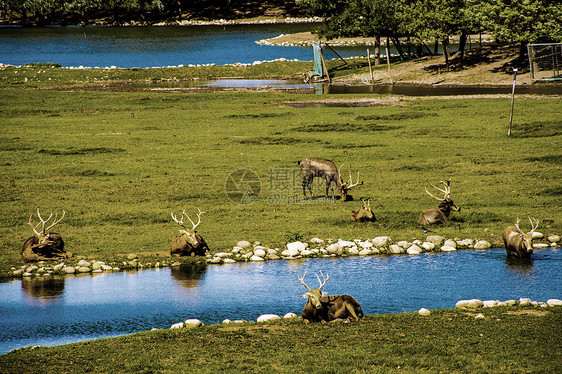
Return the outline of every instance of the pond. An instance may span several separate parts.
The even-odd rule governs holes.
[[[114,66],[124,68],[139,68],[213,63],[219,65],[238,63],[252,63],[256,61],[268,61],[282,58],[309,61],[313,60],[312,47],[282,47],[259,45],[256,41],[290,33],[309,31],[315,28],[314,24],[281,24],[211,26],[119,27],[46,27],[42,28],[0,27],[0,63],[18,65],[33,63],[57,63],[65,67],[105,67]],[[342,57],[365,55],[367,50],[363,47],[342,47],[337,50]]]
[[[308,272],[306,283],[312,287],[318,287],[314,274],[321,271],[330,278],[323,289],[330,294],[351,294],[360,302],[366,315],[418,310],[423,307],[430,309],[451,308],[461,299],[504,300],[527,297],[535,301],[545,301],[551,298],[562,298],[562,249],[536,250],[531,260],[508,259],[503,249],[457,251],[453,253],[428,253],[415,256],[402,255],[337,258],[323,258],[300,260],[170,268],[79,276],[56,277],[9,281],[0,284],[0,355],[21,346],[36,345],[50,346],[97,338],[116,336],[157,328],[168,328],[173,324],[189,318],[198,318],[206,324],[220,323],[226,318],[253,321],[261,314],[270,313],[281,315],[291,312],[299,314],[307,301],[299,297],[306,291],[297,278]]]

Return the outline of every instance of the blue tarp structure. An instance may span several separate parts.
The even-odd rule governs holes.
[[[323,72],[321,53],[321,47],[319,42],[313,42],[314,65],[313,71],[313,75],[316,75],[321,77],[324,75]]]

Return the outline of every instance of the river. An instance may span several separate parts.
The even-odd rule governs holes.
[[[270,313],[281,315],[291,312],[299,314],[307,301],[299,296],[306,291],[297,278],[308,272],[306,280],[309,286],[316,287],[317,281],[313,274],[321,271],[330,277],[324,289],[330,294],[351,294],[360,302],[366,314],[396,313],[421,309],[452,308],[460,299],[505,300],[527,297],[535,301],[545,301],[551,298],[562,298],[562,249],[535,250],[532,260],[507,259],[503,249],[492,249],[487,251],[468,250],[451,253],[427,253],[415,256],[404,255],[337,258],[323,258],[289,261],[270,261],[263,263],[242,263],[180,268],[171,268],[77,276],[35,278],[26,280],[12,280],[0,284],[0,355],[21,346],[36,345],[51,346],[92,339],[122,335],[157,328],[169,328],[172,324],[191,318],[198,318],[206,324],[220,323],[226,318],[253,321],[261,314]]]

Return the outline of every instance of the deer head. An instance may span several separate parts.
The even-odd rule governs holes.
[[[441,189],[435,186],[428,181],[427,182],[430,186],[439,191],[443,193],[443,198],[436,197],[425,188],[426,193],[435,199],[441,202],[439,206],[440,210],[444,210],[444,208],[447,212],[452,211],[460,212],[461,211],[460,207],[456,206],[450,197],[450,184],[451,180],[449,179],[446,181],[441,181],[445,189]]]
[[[47,227],[44,226],[50,221],[53,216],[52,212],[46,220],[42,218],[39,208],[37,210],[37,215],[40,221],[37,225],[33,225],[32,220],[33,214],[31,214],[28,223],[33,230],[39,241],[38,245],[39,244],[45,244],[49,239],[49,235],[48,231],[61,221],[64,217],[66,212],[63,209],[63,213],[60,219],[58,219],[58,213],[56,214],[53,222]],[[39,226],[41,226],[41,231],[37,231]]]
[[[181,220],[177,219],[173,212],[171,212],[171,217],[182,229],[179,230],[181,234],[186,236],[189,242],[194,246],[199,246],[199,240],[196,234],[195,228],[201,223],[201,216],[204,212],[198,209],[197,218],[198,216],[198,222],[194,223],[191,219],[186,213],[184,209],[182,213]],[[184,217],[188,219],[192,225],[192,228],[187,228],[183,221]]]
[[[518,232],[527,250],[531,250],[532,248],[532,243],[534,231],[538,228],[539,223],[536,219],[529,217],[529,219],[531,226],[531,231],[524,233],[519,227],[520,218],[517,218],[517,221],[514,226]]]
[[[329,278],[329,276],[324,277],[321,271],[320,274],[322,277],[323,281],[320,280],[320,278],[317,273],[316,276],[320,285],[318,289],[312,289],[305,284],[304,279],[306,275],[306,270],[304,275],[298,278],[301,282],[304,287],[309,291],[302,295],[303,298],[308,298],[310,303],[317,309],[319,309],[322,307],[321,302],[321,297],[327,295],[327,292],[322,292],[321,289],[326,283]]]
[[[365,200],[361,197],[362,204],[361,208],[356,211],[352,211],[350,218],[351,221],[375,221],[376,219],[370,207],[370,199]]]
[[[344,164],[342,164],[339,169],[338,171],[340,182],[339,188],[342,201],[346,201],[348,192],[350,190],[354,187],[363,184],[363,181],[359,182],[359,171],[357,174],[357,182],[353,183],[353,180],[351,171],[351,167],[349,167],[349,180],[345,183],[342,176],[341,171]]]

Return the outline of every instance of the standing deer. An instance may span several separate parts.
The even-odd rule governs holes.
[[[61,236],[57,233],[49,233],[48,231],[61,221],[64,217],[66,212],[63,209],[63,213],[60,219],[58,219],[58,214],[56,214],[53,222],[47,227],[45,227],[53,216],[52,212],[47,219],[43,219],[38,208],[37,213],[40,222],[35,226],[32,222],[33,213],[31,215],[28,222],[36,236],[27,239],[24,243],[21,251],[21,255],[24,263],[49,260],[65,259],[72,256],[72,253],[64,251],[64,242]],[[41,230],[37,231],[39,226],[41,226]]]
[[[425,188],[426,193],[435,199],[441,202],[437,208],[433,208],[423,211],[420,216],[418,221],[419,225],[446,224],[449,222],[449,216],[451,211],[460,212],[461,208],[455,205],[450,196],[450,180],[440,182],[444,185],[444,189],[441,189],[433,185],[428,181],[427,183],[432,187],[443,193],[445,197],[441,198],[437,197],[432,194]]]
[[[195,224],[186,213],[184,209],[182,213],[181,220],[177,220],[172,211],[171,217],[182,229],[179,230],[180,234],[175,236],[172,240],[170,251],[171,256],[187,256],[204,255],[209,249],[205,241],[195,230],[197,226],[201,223],[201,216],[204,212],[199,209],[197,215],[199,221]],[[183,221],[185,215],[191,223],[193,228],[187,228]]]
[[[347,321],[359,321],[364,314],[360,305],[351,295],[337,295],[327,296],[327,292],[321,292],[321,289],[329,278],[329,276],[326,277],[321,273],[323,281],[316,275],[320,285],[318,289],[312,289],[305,284],[304,280],[306,273],[299,279],[304,287],[309,290],[300,297],[309,298],[302,312],[302,316],[305,323],[316,322],[320,322],[324,323],[328,322]]]
[[[529,218],[531,225],[531,231],[525,234],[519,227],[519,217],[515,225],[506,227],[502,234],[507,256],[509,257],[513,255],[518,258],[529,258],[533,252],[532,245],[533,234],[538,226],[538,220]]]
[[[368,198],[366,201],[362,199],[362,204],[361,208],[356,211],[352,211],[351,215],[350,216],[350,220],[353,222],[376,221],[376,218],[372,212],[370,206],[370,202]]]
[[[339,170],[333,162],[322,158],[312,157],[301,161],[297,162],[301,169],[303,176],[303,180],[302,184],[304,197],[307,199],[306,188],[308,188],[312,199],[314,196],[312,190],[312,184],[314,177],[324,178],[326,181],[326,197],[329,197],[329,191],[331,190],[332,201],[335,199],[332,181],[336,184],[342,201],[347,201],[349,197],[348,192],[350,189],[358,185],[363,185],[363,182],[359,182],[359,172],[358,174],[356,183],[352,183],[351,170],[350,168],[350,179],[346,184],[341,175]]]

